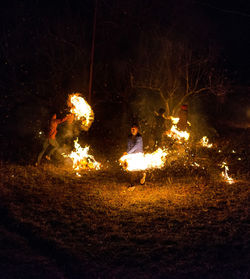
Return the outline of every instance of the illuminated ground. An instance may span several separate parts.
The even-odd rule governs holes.
[[[231,185],[219,180],[198,176],[171,176],[165,171],[151,173],[145,186],[138,186],[132,191],[128,191],[128,177],[119,169],[109,169],[104,171],[84,172],[79,179],[69,168],[56,167],[51,164],[45,164],[40,167],[11,165],[1,163],[0,209],[1,217],[0,231],[1,235],[0,268],[0,278],[247,278],[250,273],[249,263],[250,257],[250,188],[246,179],[242,179]]]

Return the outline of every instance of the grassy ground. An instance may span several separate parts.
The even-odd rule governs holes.
[[[82,172],[80,178],[69,168],[46,163],[39,167],[8,164],[1,162],[0,211],[0,278],[250,278],[250,191],[249,184],[244,176],[234,184],[228,184],[222,181],[216,173],[208,177],[205,173],[197,174],[184,171],[178,174],[169,170],[155,171],[148,175],[146,185],[136,186],[132,192],[127,188],[129,176],[118,168],[110,168],[100,171]]]

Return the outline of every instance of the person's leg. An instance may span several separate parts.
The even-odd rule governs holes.
[[[129,174],[130,180],[130,186],[134,186],[135,182],[134,176],[134,172],[130,172]]]
[[[37,160],[36,165],[39,165],[43,155],[47,148],[48,148],[49,144],[49,140],[47,139],[46,139],[43,144],[43,147],[41,151],[38,156]]]
[[[50,151],[46,157],[49,161],[51,156],[59,147],[59,145],[56,139],[49,139],[49,142],[53,147]]]

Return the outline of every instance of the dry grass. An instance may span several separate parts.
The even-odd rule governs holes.
[[[0,191],[1,203],[2,229],[6,236],[1,238],[2,243],[13,238],[12,234],[16,233],[15,242],[20,249],[15,249],[14,254],[22,251],[19,266],[11,257],[1,268],[1,275],[12,274],[13,279],[20,269],[25,278],[37,278],[37,259],[39,255],[44,272],[40,278],[238,278],[247,278],[249,274],[250,246],[249,183],[243,180],[231,185],[215,179],[208,179],[202,175],[171,175],[167,170],[150,173],[145,186],[138,186],[132,191],[127,190],[128,176],[119,169],[112,168],[102,171],[82,172],[82,177],[78,178],[70,169],[46,164],[38,168],[32,166],[6,165],[1,163],[1,186]],[[30,249],[33,251],[27,266],[24,259]],[[11,253],[7,244],[1,255]]]

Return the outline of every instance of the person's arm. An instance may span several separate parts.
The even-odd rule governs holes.
[[[58,124],[60,124],[66,121],[72,117],[72,114],[70,114],[66,116],[62,119],[56,119],[58,120]]]
[[[141,135],[140,137],[137,137],[135,145],[129,150],[128,151],[127,153],[130,154],[135,152],[135,151],[139,152],[143,152],[143,143]]]

